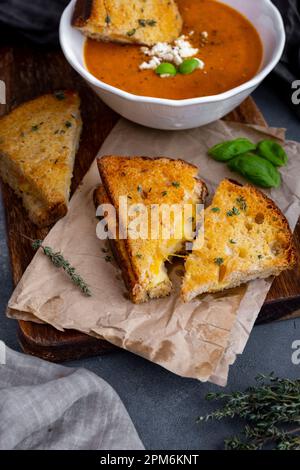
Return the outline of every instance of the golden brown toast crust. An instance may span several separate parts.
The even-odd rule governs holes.
[[[125,285],[128,290],[131,300],[135,303],[139,303],[143,302],[147,300],[138,287],[138,278],[133,269],[131,264],[130,259],[127,254],[125,245],[123,240],[119,240],[109,239],[109,243],[114,257],[120,269],[121,269],[122,275]],[[94,203],[96,208],[103,204],[111,203],[111,202],[103,186],[101,184],[94,192]]]
[[[183,23],[176,2],[172,0],[136,0],[132,1],[124,0],[77,0],[74,11],[72,21],[72,25],[78,28],[87,36],[100,41],[111,41],[128,44],[132,43],[151,46],[159,42],[172,42],[180,35]]]

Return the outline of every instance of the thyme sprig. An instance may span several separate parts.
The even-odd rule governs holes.
[[[225,449],[230,450],[236,449],[241,450],[259,450],[267,448],[273,448],[279,450],[300,450],[300,380],[281,379],[271,374],[270,376],[260,375],[256,378],[257,386],[251,387],[242,392],[235,392],[230,394],[220,393],[211,393],[206,397],[209,401],[220,400],[224,401],[224,406],[211,413],[204,417],[200,417],[198,421],[207,421],[213,419],[220,420],[226,418],[239,418],[245,420],[245,427],[241,436],[235,436],[225,440]]]
[[[75,269],[64,257],[60,252],[55,252],[52,248],[47,246],[43,246],[43,240],[35,240],[31,243],[34,250],[42,249],[44,253],[50,260],[55,267],[63,269],[77,287],[79,287],[83,294],[89,297],[93,296],[90,289],[86,283],[81,276],[77,273]]]

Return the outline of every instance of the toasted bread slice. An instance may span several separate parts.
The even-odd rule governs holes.
[[[137,0],[133,1],[123,0],[77,0],[73,16],[72,24],[79,29],[87,36],[97,40],[118,42],[123,43],[129,43],[142,44],[151,46],[159,42],[172,42],[180,35],[182,28],[182,19],[176,4],[174,0]]]
[[[237,183],[225,179],[218,188],[213,199],[212,205],[205,210],[204,237],[202,246],[195,243],[193,252],[188,258],[185,265],[186,272],[182,287],[182,296],[185,301],[189,301],[198,295],[205,293],[212,293],[235,287],[255,279],[278,275],[284,270],[293,268],[296,263],[296,253],[291,232],[287,220],[272,200],[251,185],[241,186]]]
[[[4,181],[9,184],[22,200],[31,220],[40,227],[47,226],[64,216],[67,212],[71,181],[75,157],[79,142],[82,125],[80,114],[80,100],[76,93],[69,91],[45,95],[20,106],[7,115],[0,119],[0,172]]]
[[[95,197],[97,203],[108,200],[114,206],[123,223],[119,202],[121,196],[127,198],[128,206],[134,210],[144,211],[138,204],[142,204],[146,211],[155,204],[159,205],[163,204],[170,205],[177,204],[181,209],[186,204],[191,204],[194,208],[197,203],[202,204],[207,194],[206,184],[197,179],[198,168],[181,160],[173,160],[168,158],[126,157],[107,156],[98,160],[99,169],[104,188],[97,191]],[[187,230],[181,230],[179,236],[170,233],[170,238],[162,235],[162,227],[165,222],[159,217],[159,230],[156,237],[150,236],[152,226],[149,222],[149,230],[144,238],[133,239],[128,231],[128,238],[123,239],[118,237],[112,241],[113,249],[122,270],[125,282],[129,290],[132,301],[136,303],[145,302],[150,299],[169,295],[172,287],[165,266],[166,261],[175,254],[181,252],[184,247],[185,242],[192,239]],[[180,223],[182,229],[188,221],[182,218]],[[171,225],[174,220],[171,213]]]

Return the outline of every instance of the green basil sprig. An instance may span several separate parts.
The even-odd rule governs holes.
[[[272,140],[263,140],[257,144],[257,154],[262,157],[270,161],[274,166],[278,167],[285,166],[288,161],[288,157],[285,151],[280,144]]]
[[[227,162],[229,169],[238,173],[245,177],[247,180],[256,185],[265,188],[278,188],[281,183],[281,176],[277,168],[286,165],[288,161],[288,157],[282,146],[274,140],[266,139],[261,141],[256,145],[246,138],[236,138],[238,139],[219,143],[208,150],[208,154],[217,161],[222,162]]]
[[[243,176],[252,183],[260,187],[265,188],[278,188],[281,183],[281,176],[276,167],[272,163],[265,159],[253,153],[246,153],[237,157],[236,157],[228,162],[228,166],[230,170],[237,172]]]
[[[223,142],[216,145],[209,149],[208,154],[218,161],[222,162],[226,162],[237,156],[242,154],[248,152],[256,150],[256,145],[249,140],[245,138],[240,138],[230,141]]]

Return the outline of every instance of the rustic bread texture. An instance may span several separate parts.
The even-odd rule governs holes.
[[[47,226],[64,216],[67,212],[71,181],[75,157],[79,142],[82,125],[80,114],[80,101],[77,93],[66,91],[51,95],[45,95],[20,106],[7,115],[0,119],[0,172],[4,181],[9,184],[22,200],[31,220],[40,227]]]
[[[232,181],[224,180],[218,188],[212,201],[212,205],[205,210],[205,218],[203,244],[195,242],[193,252],[188,258],[185,265],[186,271],[182,287],[182,294],[184,301],[189,301],[198,295],[205,293],[212,293],[235,287],[255,279],[279,275],[284,269],[292,269],[296,263],[296,253],[291,232],[287,220],[272,200],[251,185],[242,186]]]
[[[206,185],[196,178],[198,170],[195,166],[181,160],[172,160],[167,158],[123,157],[108,156],[98,160],[98,165],[104,188],[98,190],[94,196],[98,205],[107,200],[111,202],[119,215],[119,197],[124,196],[128,198],[128,204],[133,207],[140,203],[148,207],[152,204],[202,204],[207,194]],[[185,239],[171,238],[165,241],[161,238],[155,239],[139,239],[135,240],[130,238],[124,239],[117,239],[112,241],[113,249],[123,273],[123,277],[129,290],[132,301],[136,303],[145,302],[150,299],[166,296],[170,294],[172,286],[165,267],[165,263],[169,257],[183,250]]]
[[[72,24],[79,29],[87,36],[97,40],[142,44],[151,46],[158,42],[172,42],[180,35],[182,28],[182,19],[176,4],[174,0],[137,0],[128,2],[128,0],[77,0],[73,16]]]

